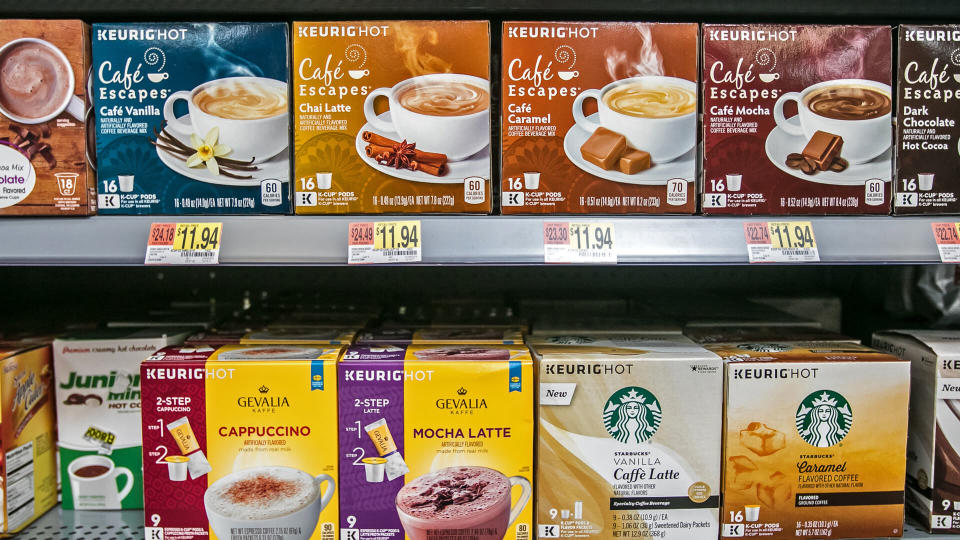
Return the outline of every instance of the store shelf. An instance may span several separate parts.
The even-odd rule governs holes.
[[[392,219],[419,219],[422,224],[423,264],[469,264],[518,265],[543,263],[542,223],[548,221],[612,222],[615,226],[616,245],[620,264],[744,264],[748,262],[742,223],[770,218],[672,217],[594,217],[418,216],[403,217],[343,216],[146,217],[101,216],[84,219],[5,219],[0,222],[0,265],[142,265],[148,232],[152,222],[202,222],[219,221],[224,223],[221,265],[346,265],[348,227],[350,222]],[[792,218],[812,221],[822,263],[833,264],[938,263],[939,259],[930,224],[947,218],[881,217]]]

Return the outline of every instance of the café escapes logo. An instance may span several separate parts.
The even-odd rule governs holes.
[[[662,412],[657,398],[649,391],[641,387],[625,387],[615,392],[607,401],[602,414],[604,426],[611,437],[624,444],[638,444],[648,441],[656,432],[661,424]]]
[[[850,405],[842,395],[832,390],[819,390],[810,394],[802,400],[796,414],[796,425],[798,433],[804,441],[813,446],[821,448],[832,447],[844,439],[851,429],[852,421],[852,413]]]
[[[283,408],[289,408],[290,404],[287,396],[273,396],[269,395],[270,389],[263,384],[257,389],[257,393],[252,395],[242,395],[237,397],[237,403],[239,407],[244,408],[253,409],[253,412],[274,412],[278,409]]]
[[[460,387],[457,391],[457,397],[453,398],[438,398],[435,403],[436,408],[447,411],[454,415],[465,414],[473,414],[474,410],[487,409],[487,404],[485,398],[477,398],[467,397],[468,391],[465,387]]]

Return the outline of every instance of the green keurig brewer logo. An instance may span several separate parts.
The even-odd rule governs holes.
[[[603,411],[603,419],[604,425],[610,436],[622,443],[629,444],[638,444],[649,440],[657,431],[661,423],[662,413],[657,398],[649,391],[640,387],[625,387],[615,392],[607,401]]]
[[[830,390],[819,390],[810,394],[802,400],[796,414],[796,424],[797,430],[802,439],[812,446],[823,448],[834,446],[844,439],[849,432],[852,424],[852,413],[850,405],[842,395]]]

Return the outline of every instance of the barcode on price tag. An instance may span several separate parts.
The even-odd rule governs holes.
[[[778,222],[744,222],[744,231],[748,252],[749,263],[790,263],[819,262],[820,259],[812,224],[808,221],[782,221]]]
[[[617,264],[617,253],[615,245],[615,231],[613,223],[601,222],[584,223],[570,222],[544,222],[543,227],[544,251],[544,262],[549,263],[601,264]]]
[[[149,232],[144,265],[202,265],[219,264],[220,247],[222,242],[222,223],[153,223]]]
[[[960,262],[960,223],[952,222],[944,222],[940,223],[931,223],[935,240],[937,245],[941,261],[944,263],[956,263]]]
[[[350,223],[348,230],[348,264],[381,264],[422,262],[421,222],[417,220],[412,221],[382,222],[366,222]]]

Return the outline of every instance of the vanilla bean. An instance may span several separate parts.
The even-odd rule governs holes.
[[[239,160],[217,156],[217,162],[238,169],[254,171],[261,169],[254,164],[254,159],[246,160]],[[163,142],[169,145],[178,147],[185,151],[192,153],[196,152],[196,149],[186,145],[165,131],[158,133],[154,127],[154,131],[157,135],[158,140]]]

